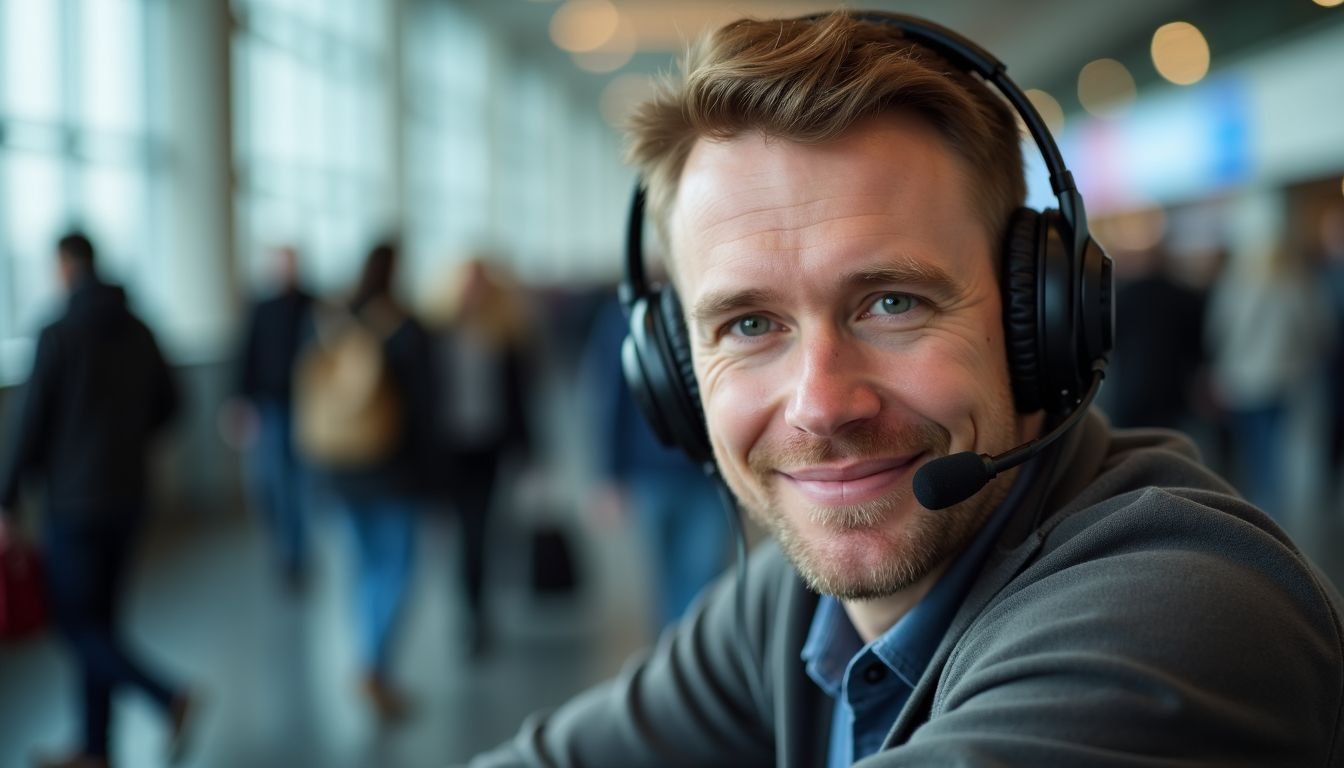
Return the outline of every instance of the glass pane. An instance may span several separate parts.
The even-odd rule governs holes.
[[[134,169],[113,166],[86,168],[83,175],[83,210],[80,219],[87,228],[99,251],[102,272],[110,280],[131,283],[152,282],[152,275],[141,274],[145,258],[144,227],[146,208],[146,191],[144,177]]]
[[[28,0],[0,0],[0,55],[3,59],[4,83],[0,85],[0,103],[16,117],[39,120],[56,120],[61,114],[62,76],[60,34],[58,15],[60,4],[55,2],[32,2]]]
[[[85,0],[82,4],[80,46],[75,52],[80,61],[79,70],[81,76],[79,88],[82,115],[93,127],[133,131],[141,129],[145,122],[143,53],[145,49],[143,37],[144,21],[141,4],[130,0]]]
[[[61,183],[61,160],[53,156],[22,153],[10,153],[2,167],[5,190],[3,195],[8,207],[6,214],[9,242],[17,255],[47,254],[52,248],[60,230],[66,224],[67,214]]]

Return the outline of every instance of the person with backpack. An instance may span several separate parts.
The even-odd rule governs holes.
[[[317,308],[313,314],[311,338],[296,367],[295,437],[298,449],[349,518],[356,554],[355,592],[363,694],[381,719],[396,719],[406,714],[406,701],[390,680],[395,638],[412,570],[418,508],[427,485],[434,437],[430,427],[436,393],[427,333],[392,294],[398,254],[395,244],[384,242],[371,249],[352,297],[338,307]]]

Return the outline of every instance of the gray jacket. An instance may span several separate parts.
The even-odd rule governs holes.
[[[1267,516],[1235,497],[1228,486],[1196,462],[1190,443],[1170,432],[1112,432],[1094,413],[1049,455],[1025,502],[1016,510],[880,751],[855,766],[1344,766],[1344,744],[1340,743],[1344,672],[1340,595]],[[806,676],[799,656],[816,602],[775,546],[765,545],[751,557],[743,622],[739,619],[731,575],[710,592],[685,621],[615,679],[586,692],[551,714],[533,717],[512,741],[470,763],[475,768],[510,766],[824,766],[832,703]]]

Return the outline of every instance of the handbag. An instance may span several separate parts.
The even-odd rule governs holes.
[[[0,540],[0,640],[15,640],[36,632],[46,624],[47,608],[41,559],[37,547],[15,536]]]

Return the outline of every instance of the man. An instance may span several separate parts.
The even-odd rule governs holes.
[[[293,448],[292,409],[293,371],[303,342],[304,326],[313,298],[299,283],[298,251],[289,247],[275,249],[275,279],[278,289],[275,294],[254,304],[246,326],[240,360],[238,394],[246,405],[236,410],[240,421],[256,425],[249,454],[255,496],[272,538],[283,582],[291,590],[302,588],[307,570],[307,545],[304,490],[306,473]]]
[[[23,393],[8,463],[0,466],[0,536],[11,535],[22,478],[31,470],[45,475],[44,545],[50,597],[57,625],[79,663],[83,740],[80,752],[67,759],[39,763],[50,766],[107,766],[112,692],[126,684],[143,690],[169,719],[171,753],[179,755],[191,700],[181,687],[161,680],[130,654],[118,632],[117,614],[132,547],[144,516],[146,499],[146,463],[150,440],[173,415],[178,400],[170,375],[150,330],[128,309],[122,289],[101,282],[95,273],[95,250],[86,236],[75,232],[60,239],[57,250],[61,280],[70,297],[64,314],[40,333],[32,372]]]
[[[1341,764],[1341,599],[1275,525],[1197,464],[1188,443],[1170,433],[1114,433],[1093,413],[1042,454],[947,509],[927,510],[912,497],[912,477],[935,457],[967,451],[997,455],[1044,434],[1058,419],[1017,395],[1016,312],[1005,312],[1005,285],[1017,274],[999,262],[1023,237],[1008,225],[1025,193],[1013,113],[983,84],[902,35],[895,25],[834,15],[818,19],[733,23],[691,52],[683,85],[670,87],[636,115],[632,153],[648,184],[650,207],[668,242],[674,284],[683,306],[694,376],[717,468],[742,505],[775,533],[751,558],[744,603],[736,606],[731,581],[708,593],[678,629],[620,677],[525,725],[520,736],[473,766],[1336,765]]]

